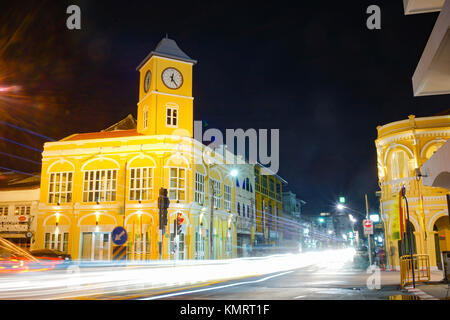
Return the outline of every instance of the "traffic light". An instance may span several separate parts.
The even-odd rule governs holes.
[[[167,195],[167,189],[163,188],[160,188],[160,191],[158,200],[158,204],[160,223],[160,229],[163,234],[165,233],[165,229],[167,225],[167,218],[168,210],[170,203],[170,201]]]
[[[183,221],[184,223],[184,218],[182,217],[182,213],[178,213],[177,215],[176,224],[176,234],[180,234],[181,232],[181,228]]]
[[[346,202],[346,198],[341,196],[340,198],[339,196],[339,203],[341,204],[345,204]]]

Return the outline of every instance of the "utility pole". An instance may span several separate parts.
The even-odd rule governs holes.
[[[413,284],[413,288],[415,288],[416,287],[415,282],[415,272],[414,257],[412,243],[412,239],[413,235],[412,230],[412,225],[410,221],[409,207],[408,202],[406,195],[406,189],[404,185],[402,188],[402,195],[405,200],[407,212],[407,217],[408,221],[407,223],[408,239],[410,255],[411,263],[411,268]]]
[[[211,199],[210,218],[210,236],[209,255],[209,259],[213,259],[213,226],[214,206],[214,195],[215,191],[214,188],[214,183],[210,176],[209,178],[211,190]]]
[[[372,235],[368,234],[368,246],[369,264],[372,265],[372,258],[371,241],[371,236]],[[369,210],[368,199],[367,194],[365,194],[366,208],[366,220],[369,220]]]
[[[167,223],[167,216],[168,210],[167,210],[170,204],[170,202],[167,195],[167,189],[161,187],[159,193],[158,203],[160,227],[160,239],[159,246],[160,260],[162,260],[163,242],[163,237]]]

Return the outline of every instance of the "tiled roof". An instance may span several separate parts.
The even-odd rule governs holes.
[[[166,37],[161,40],[158,44],[154,51],[151,52],[141,63],[137,68],[138,71],[153,55],[176,59],[179,60],[193,63],[197,63],[197,61],[192,59],[178,47],[177,43],[173,40]]]
[[[63,139],[62,141],[69,141],[81,140],[98,139],[113,138],[128,137],[135,136],[139,136],[143,135],[139,133],[138,134],[137,129],[132,129],[128,130],[123,130],[107,131],[101,132],[85,133],[75,134]]]

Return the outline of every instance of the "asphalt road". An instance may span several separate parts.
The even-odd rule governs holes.
[[[400,291],[399,284],[399,272],[381,272],[381,289],[369,290],[366,283],[369,276],[365,271],[354,270],[348,265],[338,270],[332,268],[311,266],[295,270],[267,275],[217,283],[196,288],[190,288],[183,290],[175,289],[171,292],[167,292],[138,298],[148,300],[158,299],[203,300],[329,300],[374,300],[409,299],[408,294]]]
[[[353,253],[349,249],[272,256],[259,258],[248,258],[219,261],[187,261],[161,265],[157,263],[148,265],[100,266],[75,269],[68,272],[63,270],[57,271],[0,276],[0,299],[39,299],[60,300],[65,299],[134,300],[168,300],[172,299],[193,300],[363,300],[386,300],[403,294],[399,289],[400,277],[399,272],[379,272],[380,288],[371,290],[366,286],[369,278],[375,279],[373,274],[369,274],[364,270],[356,270],[352,268]]]

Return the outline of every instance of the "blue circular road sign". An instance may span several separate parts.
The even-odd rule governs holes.
[[[128,239],[127,231],[122,227],[116,227],[112,232],[112,240],[115,245],[119,245],[120,246],[126,243]]]

